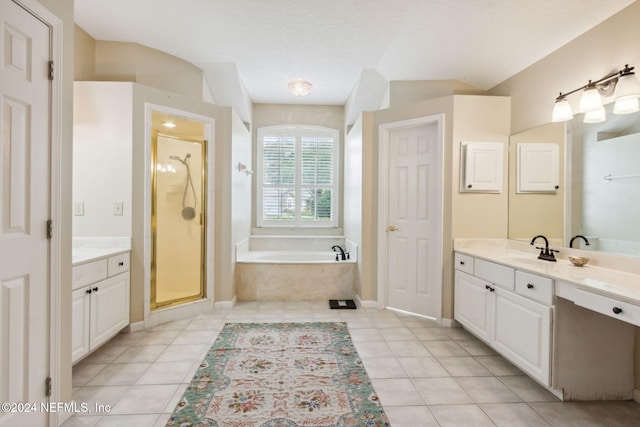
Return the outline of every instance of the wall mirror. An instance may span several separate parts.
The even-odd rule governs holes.
[[[600,123],[583,123],[582,115],[577,116],[567,124],[567,157],[571,168],[567,181],[571,189],[567,195],[566,232],[565,240],[576,234],[586,235],[590,242],[588,247],[581,244],[580,248],[636,257],[640,255],[640,113],[617,115],[612,113],[613,102],[605,106],[607,120]]]
[[[510,136],[509,164],[509,220],[508,235],[510,239],[527,240],[538,234],[546,235],[553,245],[568,247],[570,238],[579,234],[587,236],[590,242],[588,247],[579,239],[573,246],[579,248],[629,256],[640,257],[640,112],[627,115],[614,115],[612,103],[605,106],[607,120],[600,123],[583,123],[583,114],[578,114],[573,120],[563,123],[550,123]],[[520,193],[516,192],[517,162],[517,143],[558,143],[560,150],[560,184],[556,193]]]

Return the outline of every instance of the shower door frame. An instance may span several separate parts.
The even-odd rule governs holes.
[[[207,208],[208,202],[207,198],[208,172],[208,143],[206,139],[199,140],[157,132],[152,136],[151,147],[151,228],[151,241],[150,288],[150,311],[161,309],[207,298],[206,286],[207,270],[206,266],[207,234]],[[174,299],[158,304],[156,297],[157,283],[156,278],[157,234],[157,155],[159,137],[174,139],[180,141],[201,144],[202,167],[200,169],[201,190],[200,239],[200,290],[199,294]]]

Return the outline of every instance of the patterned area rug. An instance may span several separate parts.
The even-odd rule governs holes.
[[[315,323],[227,323],[207,355],[168,422],[167,426],[272,427],[389,426],[387,418],[380,404],[351,340],[346,323],[319,322]]]

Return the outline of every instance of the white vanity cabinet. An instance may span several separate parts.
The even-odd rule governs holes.
[[[456,253],[455,258],[455,300],[454,311],[455,319],[467,329],[521,369],[546,386],[551,386],[551,370],[552,308],[551,303],[553,295],[552,283],[549,279],[523,272],[498,264]],[[471,273],[469,266],[473,269]]]
[[[129,267],[129,254],[125,253],[87,263],[73,268],[72,317],[72,361],[75,362],[114,336],[122,329],[129,324],[129,290],[130,286]]]

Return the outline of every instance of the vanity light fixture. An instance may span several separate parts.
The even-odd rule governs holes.
[[[296,96],[306,96],[311,92],[312,88],[312,84],[306,81],[299,79],[292,81],[288,83],[288,87],[291,93]]]
[[[624,68],[595,81],[590,81],[585,85],[571,91],[559,94],[555,103],[552,116],[552,122],[568,121],[574,117],[566,97],[579,91],[583,91],[579,106],[579,113],[585,113],[584,123],[597,123],[606,119],[601,96],[615,95],[614,114],[629,114],[640,110],[639,100],[640,94],[640,83],[633,72],[634,68],[627,64]]]

